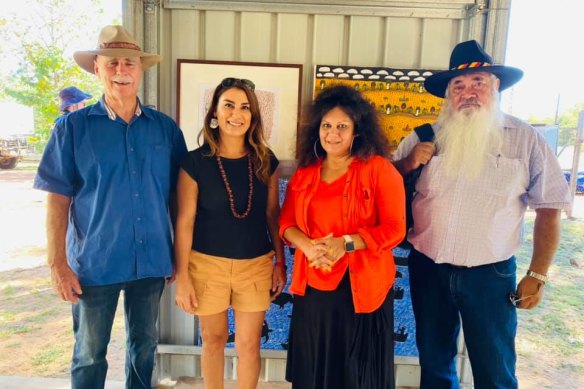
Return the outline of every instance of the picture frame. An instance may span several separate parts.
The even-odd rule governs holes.
[[[296,138],[299,122],[302,76],[302,64],[292,64],[197,60],[187,59],[177,59],[177,122],[182,130],[189,150],[199,147],[198,138],[214,89],[224,78],[231,77],[251,80],[255,85],[255,92],[259,102],[266,139],[270,147],[280,161],[293,161]]]

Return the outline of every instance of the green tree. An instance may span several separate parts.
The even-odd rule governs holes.
[[[50,133],[54,121],[59,115],[58,93],[62,88],[74,85],[96,97],[100,97],[100,87],[95,77],[79,68],[72,59],[72,49],[85,49],[95,44],[78,46],[85,36],[96,37],[100,26],[96,26],[94,21],[104,14],[102,0],[30,0],[31,10],[26,16],[12,15],[0,20],[0,38],[5,42],[13,42],[13,46],[5,45],[0,47],[0,55],[18,57],[19,63],[16,69],[0,79],[1,88],[0,97],[8,97],[23,105],[33,107],[35,132],[40,137],[46,139]]]
[[[560,153],[567,147],[575,144],[578,124],[579,112],[584,110],[584,103],[580,103],[564,112],[559,118],[559,123],[560,127],[558,144],[561,148]]]
[[[82,70],[69,60],[64,58],[62,50],[57,47],[44,47],[37,43],[30,43],[25,48],[25,59],[19,68],[4,84],[4,93],[23,105],[32,106],[34,110],[34,119],[35,131],[38,136],[46,139],[50,133],[54,121],[59,115],[59,102],[57,97],[60,90],[73,84],[83,90],[88,91],[95,96],[99,96],[99,89],[94,78]]]
[[[559,123],[561,127],[572,128],[577,128],[578,122],[579,112],[584,110],[584,103],[580,103],[575,106],[569,109],[563,113],[559,118]]]

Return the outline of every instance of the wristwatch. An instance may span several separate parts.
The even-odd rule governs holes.
[[[343,235],[343,237],[345,241],[344,246],[345,252],[350,253],[354,252],[355,250],[355,245],[354,241],[351,237],[350,235]]]
[[[547,282],[548,278],[547,276],[533,271],[532,270],[528,270],[527,272],[527,276],[529,276],[538,280],[544,283],[544,284]]]

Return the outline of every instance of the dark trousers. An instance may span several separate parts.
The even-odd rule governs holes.
[[[409,258],[410,285],[413,309],[416,321],[416,337],[421,368],[421,389],[459,389],[456,367],[457,343],[461,322],[472,368],[475,389],[516,389],[518,384],[515,374],[516,355],[514,341],[517,325],[516,308],[509,302],[509,296],[516,288],[516,263],[514,257],[498,263],[468,268],[436,263],[424,255],[412,249]]]
[[[120,292],[124,290],[124,304],[126,327],[126,389],[150,389],[154,362],[154,357],[158,339],[157,323],[160,299],[165,283],[164,278],[148,278],[129,282],[104,286],[83,286],[78,304],[73,304],[73,326],[75,341],[71,371],[73,389],[104,389],[108,365],[106,359],[107,347],[110,340],[111,332]]]

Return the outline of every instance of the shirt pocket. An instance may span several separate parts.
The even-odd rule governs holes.
[[[357,214],[358,218],[362,220],[367,220],[375,216],[375,209],[373,205],[374,201],[374,190],[369,186],[358,186],[357,193],[355,197]]]
[[[171,149],[168,145],[164,144],[155,144],[151,145],[150,152],[150,162],[151,160],[150,169],[152,172],[168,176],[170,175],[171,163]]]
[[[489,155],[484,174],[485,179],[482,190],[486,193],[497,196],[507,198],[521,195],[526,191],[528,184],[528,177],[529,179],[528,169],[523,159],[511,158],[505,157],[500,155],[498,156]]]
[[[170,191],[174,191],[174,188],[170,188],[171,182],[171,148],[165,144],[155,144],[150,147],[148,159],[150,161],[149,168],[144,172],[149,172],[151,178],[145,177],[146,180],[152,180],[153,184],[160,189],[162,193],[169,193]]]

